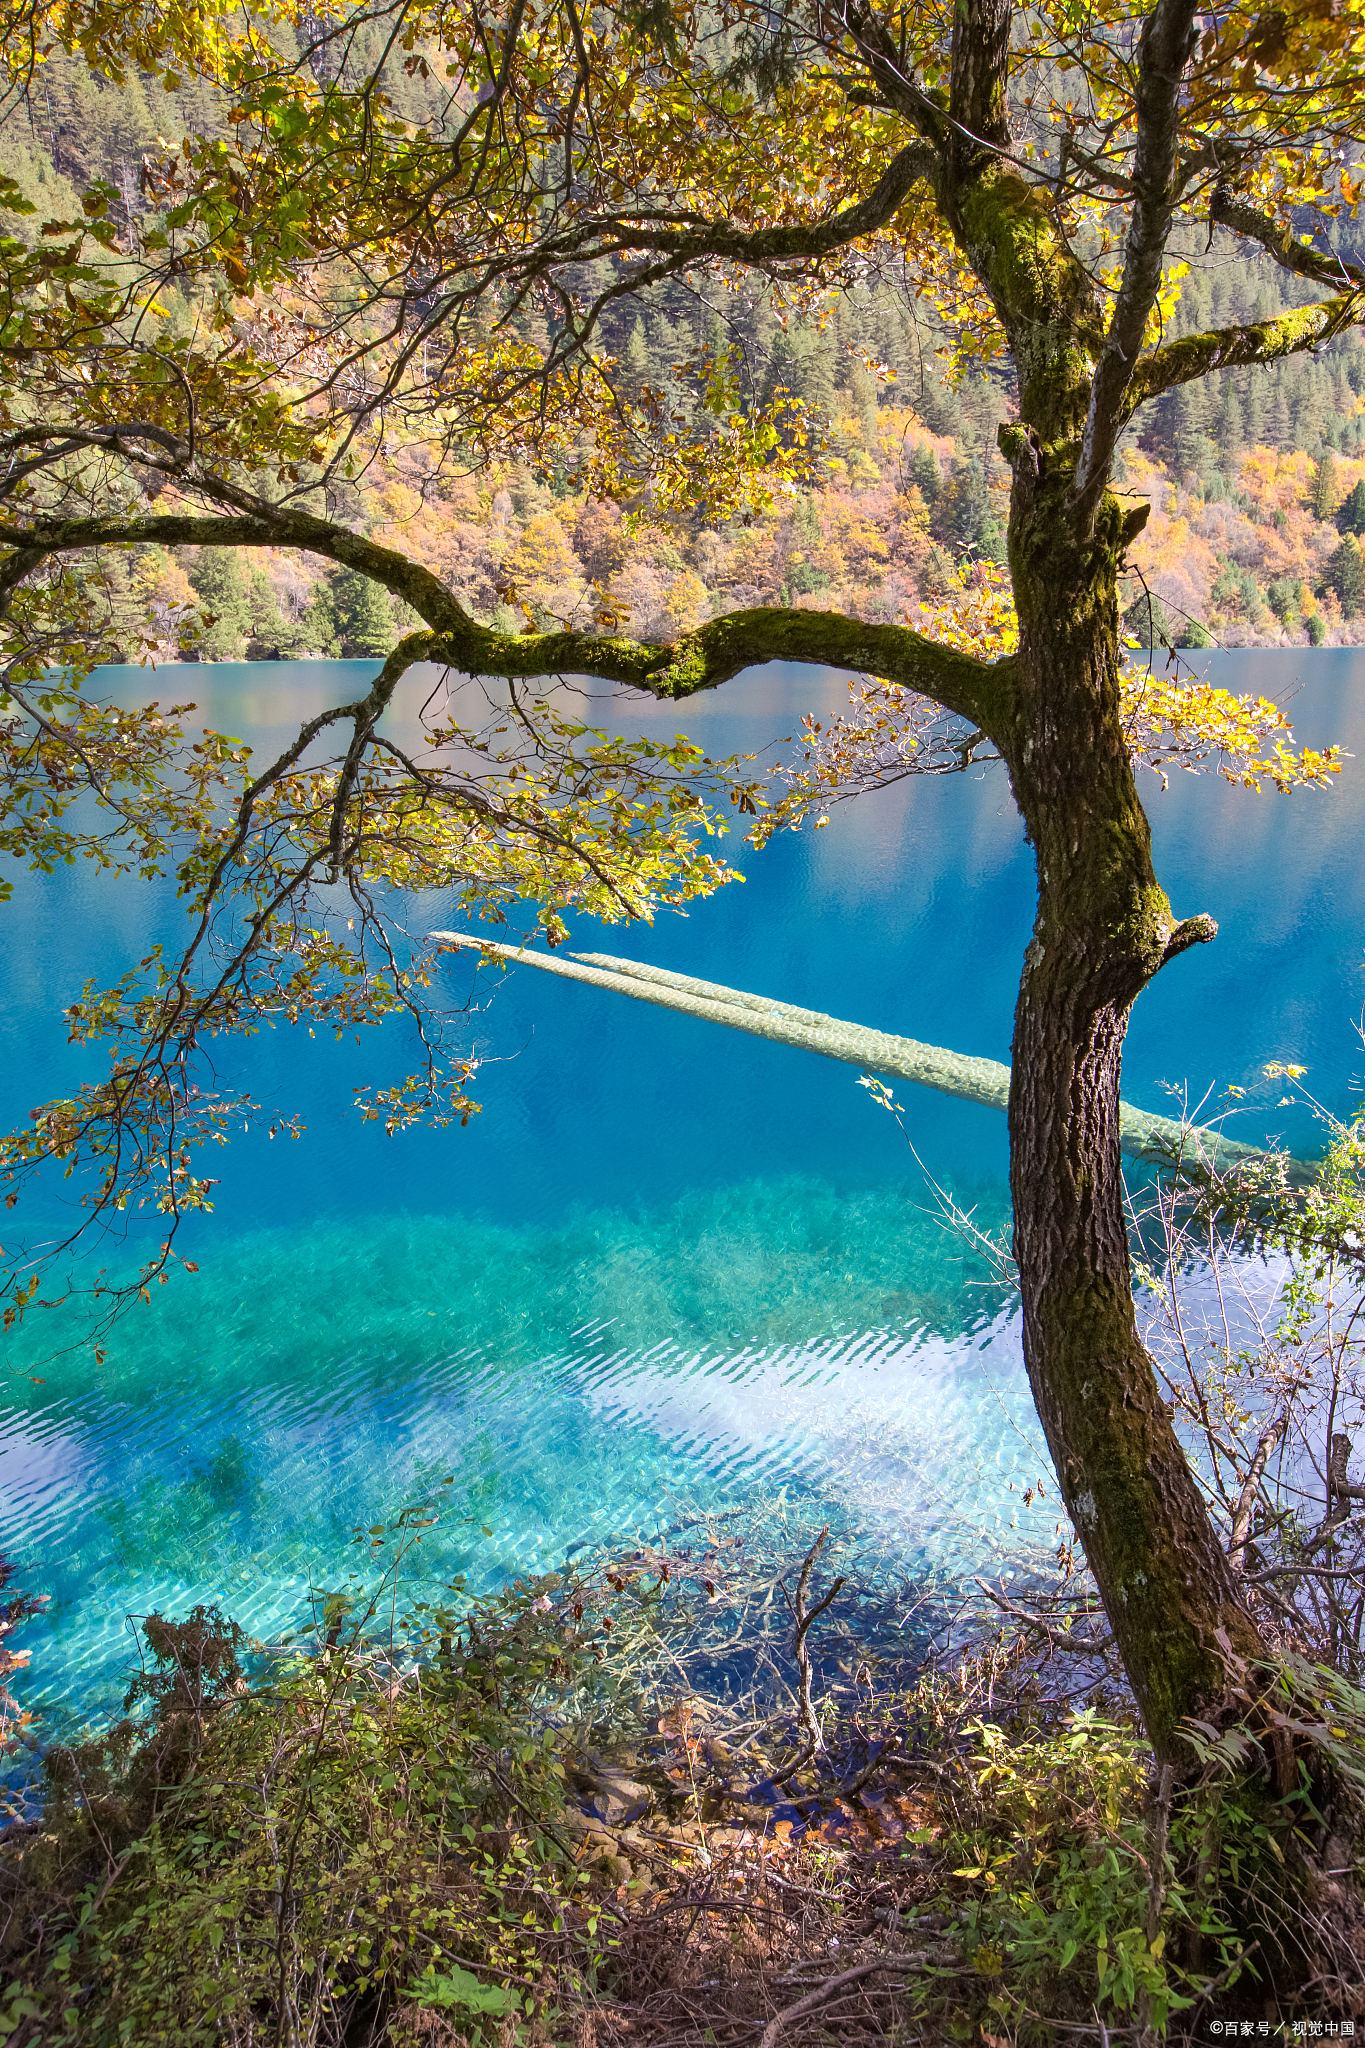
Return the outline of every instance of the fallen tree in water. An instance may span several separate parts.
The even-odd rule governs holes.
[[[428,935],[438,944],[471,949],[513,965],[525,965],[860,1067],[873,1075],[887,1075],[1006,1112],[1009,1104],[1010,1068],[1004,1063],[935,1046],[641,962],[602,954],[576,953],[565,958],[495,941],[478,934],[437,930]],[[1129,1156],[1164,1159],[1175,1156],[1219,1172],[1265,1160],[1265,1149],[1228,1138],[1221,1130],[1150,1113],[1120,1102],[1120,1148]],[[1284,1163],[1290,1185],[1307,1185],[1315,1176],[1315,1166],[1291,1158]]]

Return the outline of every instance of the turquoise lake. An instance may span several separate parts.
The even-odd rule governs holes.
[[[524,969],[482,980],[466,1029],[483,1113],[466,1129],[389,1138],[348,1111],[352,1086],[409,1070],[398,1027],[336,1047],[284,1028],[222,1055],[219,1071],[308,1125],[299,1144],[242,1135],[222,1156],[215,1214],[187,1225],[179,1249],[199,1264],[116,1327],[101,1369],[84,1353],[40,1364],[59,1319],[31,1319],[9,1359],[0,1436],[0,1545],[53,1605],[23,1636],[33,1662],[26,1703],[100,1714],[117,1701],[133,1646],[128,1617],[214,1599],[256,1634],[282,1631],[350,1567],[349,1534],[451,1473],[457,1511],[434,1533],[424,1568],[482,1585],[558,1566],[576,1545],[628,1546],[761,1516],[790,1528],[793,1552],[829,1521],[850,1569],[911,1611],[919,1586],[1014,1568],[1054,1540],[1053,1501],[1023,1508],[1022,1488],[1048,1470],[1025,1387],[1014,1315],[943,1226],[901,1134],[859,1088],[855,1069]],[[1264,1063],[1293,1059],[1334,1112],[1357,1105],[1365,1061],[1356,1027],[1365,997],[1365,654],[1325,651],[1210,656],[1215,681],[1287,699],[1300,740],[1338,740],[1356,756],[1331,795],[1254,796],[1207,777],[1142,778],[1160,873],[1177,915],[1212,912],[1221,936],[1168,968],[1136,1006],[1125,1066],[1125,1097],[1170,1112],[1169,1085],[1221,1109],[1229,1085],[1248,1089],[1230,1131],[1316,1150],[1310,1119],[1282,1108]],[[757,855],[727,843],[747,881],[650,928],[574,923],[571,945],[657,963],[957,1050],[1008,1060],[1015,985],[1032,918],[1033,869],[1002,771],[898,784]],[[77,871],[21,878],[1,916],[4,1127],[96,1067],[68,1051],[59,1013],[87,976],[111,977],[184,921],[168,890]],[[122,697],[195,698],[203,721],[268,751],[293,724],[373,672],[365,663],[103,671],[102,685]],[[841,678],[783,667],[754,672],[693,705],[601,704],[621,730],[693,734],[713,755],[765,744],[846,701]],[[907,1127],[927,1168],[988,1226],[1007,1221],[1005,1123],[999,1113],[903,1087]],[[431,683],[412,677],[393,723],[409,723]],[[474,989],[472,967],[446,966],[452,1000]],[[433,900],[414,929],[449,921]]]

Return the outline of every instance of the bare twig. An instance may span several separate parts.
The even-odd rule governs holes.
[[[1113,1644],[1112,1634],[1102,1638],[1078,1641],[1053,1629],[1040,1617],[1017,1606],[1002,1594],[991,1588],[987,1582],[978,1577],[974,1581],[994,1604],[1022,1624],[1041,1633],[1052,1648],[1073,1654],[1099,1656],[1105,1653]]]
[[[1253,1507],[1269,1460],[1288,1429],[1289,1419],[1287,1412],[1276,1417],[1262,1433],[1250,1468],[1239,1495],[1234,1512],[1229,1543],[1229,1556],[1234,1571],[1243,1572]]]
[[[798,1583],[794,1605],[797,1626],[794,1641],[794,1652],[800,1675],[800,1713],[810,1741],[812,1754],[824,1747],[821,1729],[814,1709],[812,1693],[813,1672],[806,1639],[813,1622],[828,1609],[846,1582],[843,1576],[837,1578],[827,1594],[808,1612],[805,1606],[805,1597],[816,1558],[828,1538],[829,1527],[826,1523],[804,1560]]]
[[[793,2022],[818,2010],[845,1989],[878,1972],[906,1971],[942,1959],[931,1952],[881,1957],[862,1963],[828,1978],[803,1998],[773,2016],[760,2039],[759,2048],[776,2048],[783,2033]]]

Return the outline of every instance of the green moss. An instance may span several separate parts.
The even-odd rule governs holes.
[[[1350,322],[1358,305],[1352,294],[1293,309],[1271,320],[1185,336],[1160,348],[1138,366],[1126,406],[1130,415],[1146,398],[1214,371],[1252,363],[1270,363],[1331,338]]]

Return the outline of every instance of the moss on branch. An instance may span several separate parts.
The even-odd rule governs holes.
[[[1164,391],[1217,370],[1276,361],[1329,342],[1362,316],[1362,292],[1358,288],[1268,320],[1186,336],[1157,350],[1138,364],[1127,393],[1125,416],[1130,416],[1140,404]]]
[[[1013,695],[1011,659],[989,664],[903,627],[864,622],[843,614],[773,607],[737,611],[713,620],[673,644],[661,645],[581,631],[505,634],[476,622],[430,570],[360,535],[310,514],[262,509],[221,516],[179,515],[35,522],[31,527],[0,527],[0,543],[16,550],[7,565],[13,580],[32,572],[46,556],[99,546],[139,544],[298,548],[359,571],[408,602],[431,630],[408,635],[389,663],[440,662],[464,674],[522,678],[556,674],[587,675],[677,700],[717,687],[751,666],[780,660],[877,675],[932,699],[994,738],[1004,727]]]
[[[472,674],[527,676],[554,673],[588,674],[678,700],[721,685],[750,666],[778,660],[877,675],[931,698],[989,732],[1000,723],[1011,692],[1012,662],[989,664],[900,626],[874,625],[839,613],[758,607],[726,614],[668,646],[577,632],[507,635],[469,623],[457,634],[434,635],[429,657]]]

